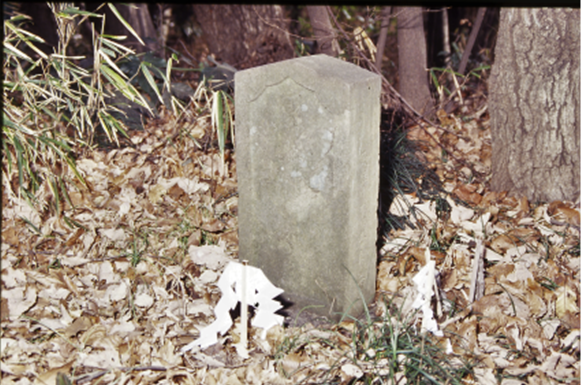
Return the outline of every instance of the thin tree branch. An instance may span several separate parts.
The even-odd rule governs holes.
[[[468,40],[467,44],[462,56],[458,71],[460,74],[464,75],[466,68],[468,59],[475,43],[476,38],[481,27],[482,22],[486,11],[486,7],[479,7],[476,19]]]

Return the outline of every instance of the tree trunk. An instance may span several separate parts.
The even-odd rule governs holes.
[[[335,48],[339,46],[335,38],[335,33],[325,6],[307,6],[308,15],[312,25],[317,45],[317,52],[326,54],[335,57],[338,55],[338,50]]]
[[[389,26],[391,10],[392,6],[383,6],[381,13],[381,20],[380,35],[377,44],[377,53],[376,60],[375,64],[378,70],[381,71],[382,64]]]
[[[428,74],[426,70],[427,62],[426,46],[423,21],[422,7],[397,7],[394,12],[397,16],[398,27],[398,31],[399,81],[399,92],[410,104],[417,111],[421,113],[433,114],[433,103],[429,89],[428,78]]]
[[[288,32],[288,23],[284,18],[282,7],[274,5],[237,5],[195,4],[193,7],[196,18],[201,27],[210,52],[215,55],[216,59],[234,66],[238,69],[242,69],[292,58],[294,53]]]
[[[502,9],[494,65],[491,72],[489,106],[492,134],[492,174],[491,187],[498,191],[505,190],[513,194],[525,194],[529,199],[542,201],[563,200],[577,201],[579,197],[580,169],[580,92],[580,14],[578,9],[524,9]]]

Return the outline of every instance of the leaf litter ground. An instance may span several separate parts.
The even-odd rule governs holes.
[[[229,150],[224,168],[218,150],[201,145],[211,132],[209,117],[163,115],[132,135],[132,147],[88,152],[78,159],[78,167],[85,175],[91,189],[80,188],[69,174],[68,196],[57,210],[35,210],[11,191],[12,174],[3,177],[1,374],[3,384],[53,384],[64,376],[78,384],[98,383],[271,384],[316,383],[408,383],[437,383],[443,372],[453,375],[448,383],[511,384],[579,383],[580,363],[579,296],[579,207],[567,202],[536,203],[488,190],[484,184],[490,172],[490,129],[481,112],[462,118],[440,114],[440,122],[445,129],[412,127],[406,136],[420,144],[418,154],[439,176],[447,193],[438,200],[420,200],[416,193],[395,195],[390,214],[411,217],[408,226],[389,232],[380,253],[376,298],[369,321],[346,319],[339,324],[274,327],[262,341],[257,330],[250,330],[250,359],[242,360],[232,346],[240,339],[237,326],[212,347],[182,354],[178,350],[199,336],[199,330],[214,321],[213,309],[221,296],[216,284],[227,262],[237,260],[237,190],[235,152]],[[413,278],[429,258],[436,260],[437,288],[432,307],[443,338],[420,332],[421,317],[410,308],[414,295]],[[413,382],[409,368],[413,359],[425,364],[431,356],[437,371],[416,373]],[[403,336],[423,355],[414,358],[396,339]],[[48,185],[40,190],[40,196],[55,204]],[[434,137],[446,148],[444,152],[434,141]]]

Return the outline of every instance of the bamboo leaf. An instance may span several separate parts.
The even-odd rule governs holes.
[[[42,59],[48,60],[48,56],[42,51],[33,44],[32,44],[30,40],[34,40],[38,42],[45,43],[43,39],[35,35],[28,32],[15,27],[9,22],[5,21],[5,26],[7,27],[15,33],[21,41],[22,41],[37,53]],[[25,37],[27,34],[29,38]]]
[[[105,60],[115,71],[118,74],[122,77],[128,80],[128,78],[118,67],[111,59],[108,54],[105,53],[105,49],[101,48],[99,51],[100,56],[105,59]]]
[[[132,101],[137,103],[141,106],[145,108],[151,113],[153,112],[150,107],[143,97],[139,93],[135,88],[125,81],[114,71],[105,65],[102,65],[101,68],[102,72],[105,76],[117,90],[121,91],[123,95]]]
[[[131,54],[135,54],[134,50],[131,49],[115,42],[109,39],[112,39],[123,40],[127,37],[121,36],[102,35],[100,38],[102,44],[108,47],[113,51],[123,55]]]
[[[440,85],[438,81],[436,76],[435,75],[433,67],[431,70],[430,68],[430,75],[434,84],[438,90],[440,87]]]
[[[10,54],[11,53],[18,57],[27,61],[33,64],[33,60],[27,55],[18,49],[8,42],[4,40],[4,47],[5,57],[9,56]]]
[[[82,15],[91,17],[95,17],[102,18],[103,16],[99,14],[87,11],[81,10],[76,7],[67,7],[67,8],[61,11],[61,13],[68,15]]]
[[[145,45],[145,44],[139,36],[134,30],[131,26],[122,16],[114,5],[110,3],[108,3],[108,5],[111,10],[119,20],[139,42],[143,45]]]
[[[141,62],[140,65],[140,69],[144,75],[148,83],[154,91],[162,104],[164,103],[162,97],[160,93],[153,77],[151,73],[148,68],[147,69],[149,63]]]

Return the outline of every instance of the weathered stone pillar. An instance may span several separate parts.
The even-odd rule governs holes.
[[[239,253],[241,259],[248,259],[251,265],[261,268],[273,284],[284,289],[286,296],[299,308],[320,304],[318,309],[308,309],[337,319],[342,312],[357,315],[363,308],[361,296],[367,301],[372,300],[375,290],[377,217],[379,166],[380,77],[355,65],[324,55],[317,55],[289,60],[237,72],[235,79],[236,156],[239,188]]]

